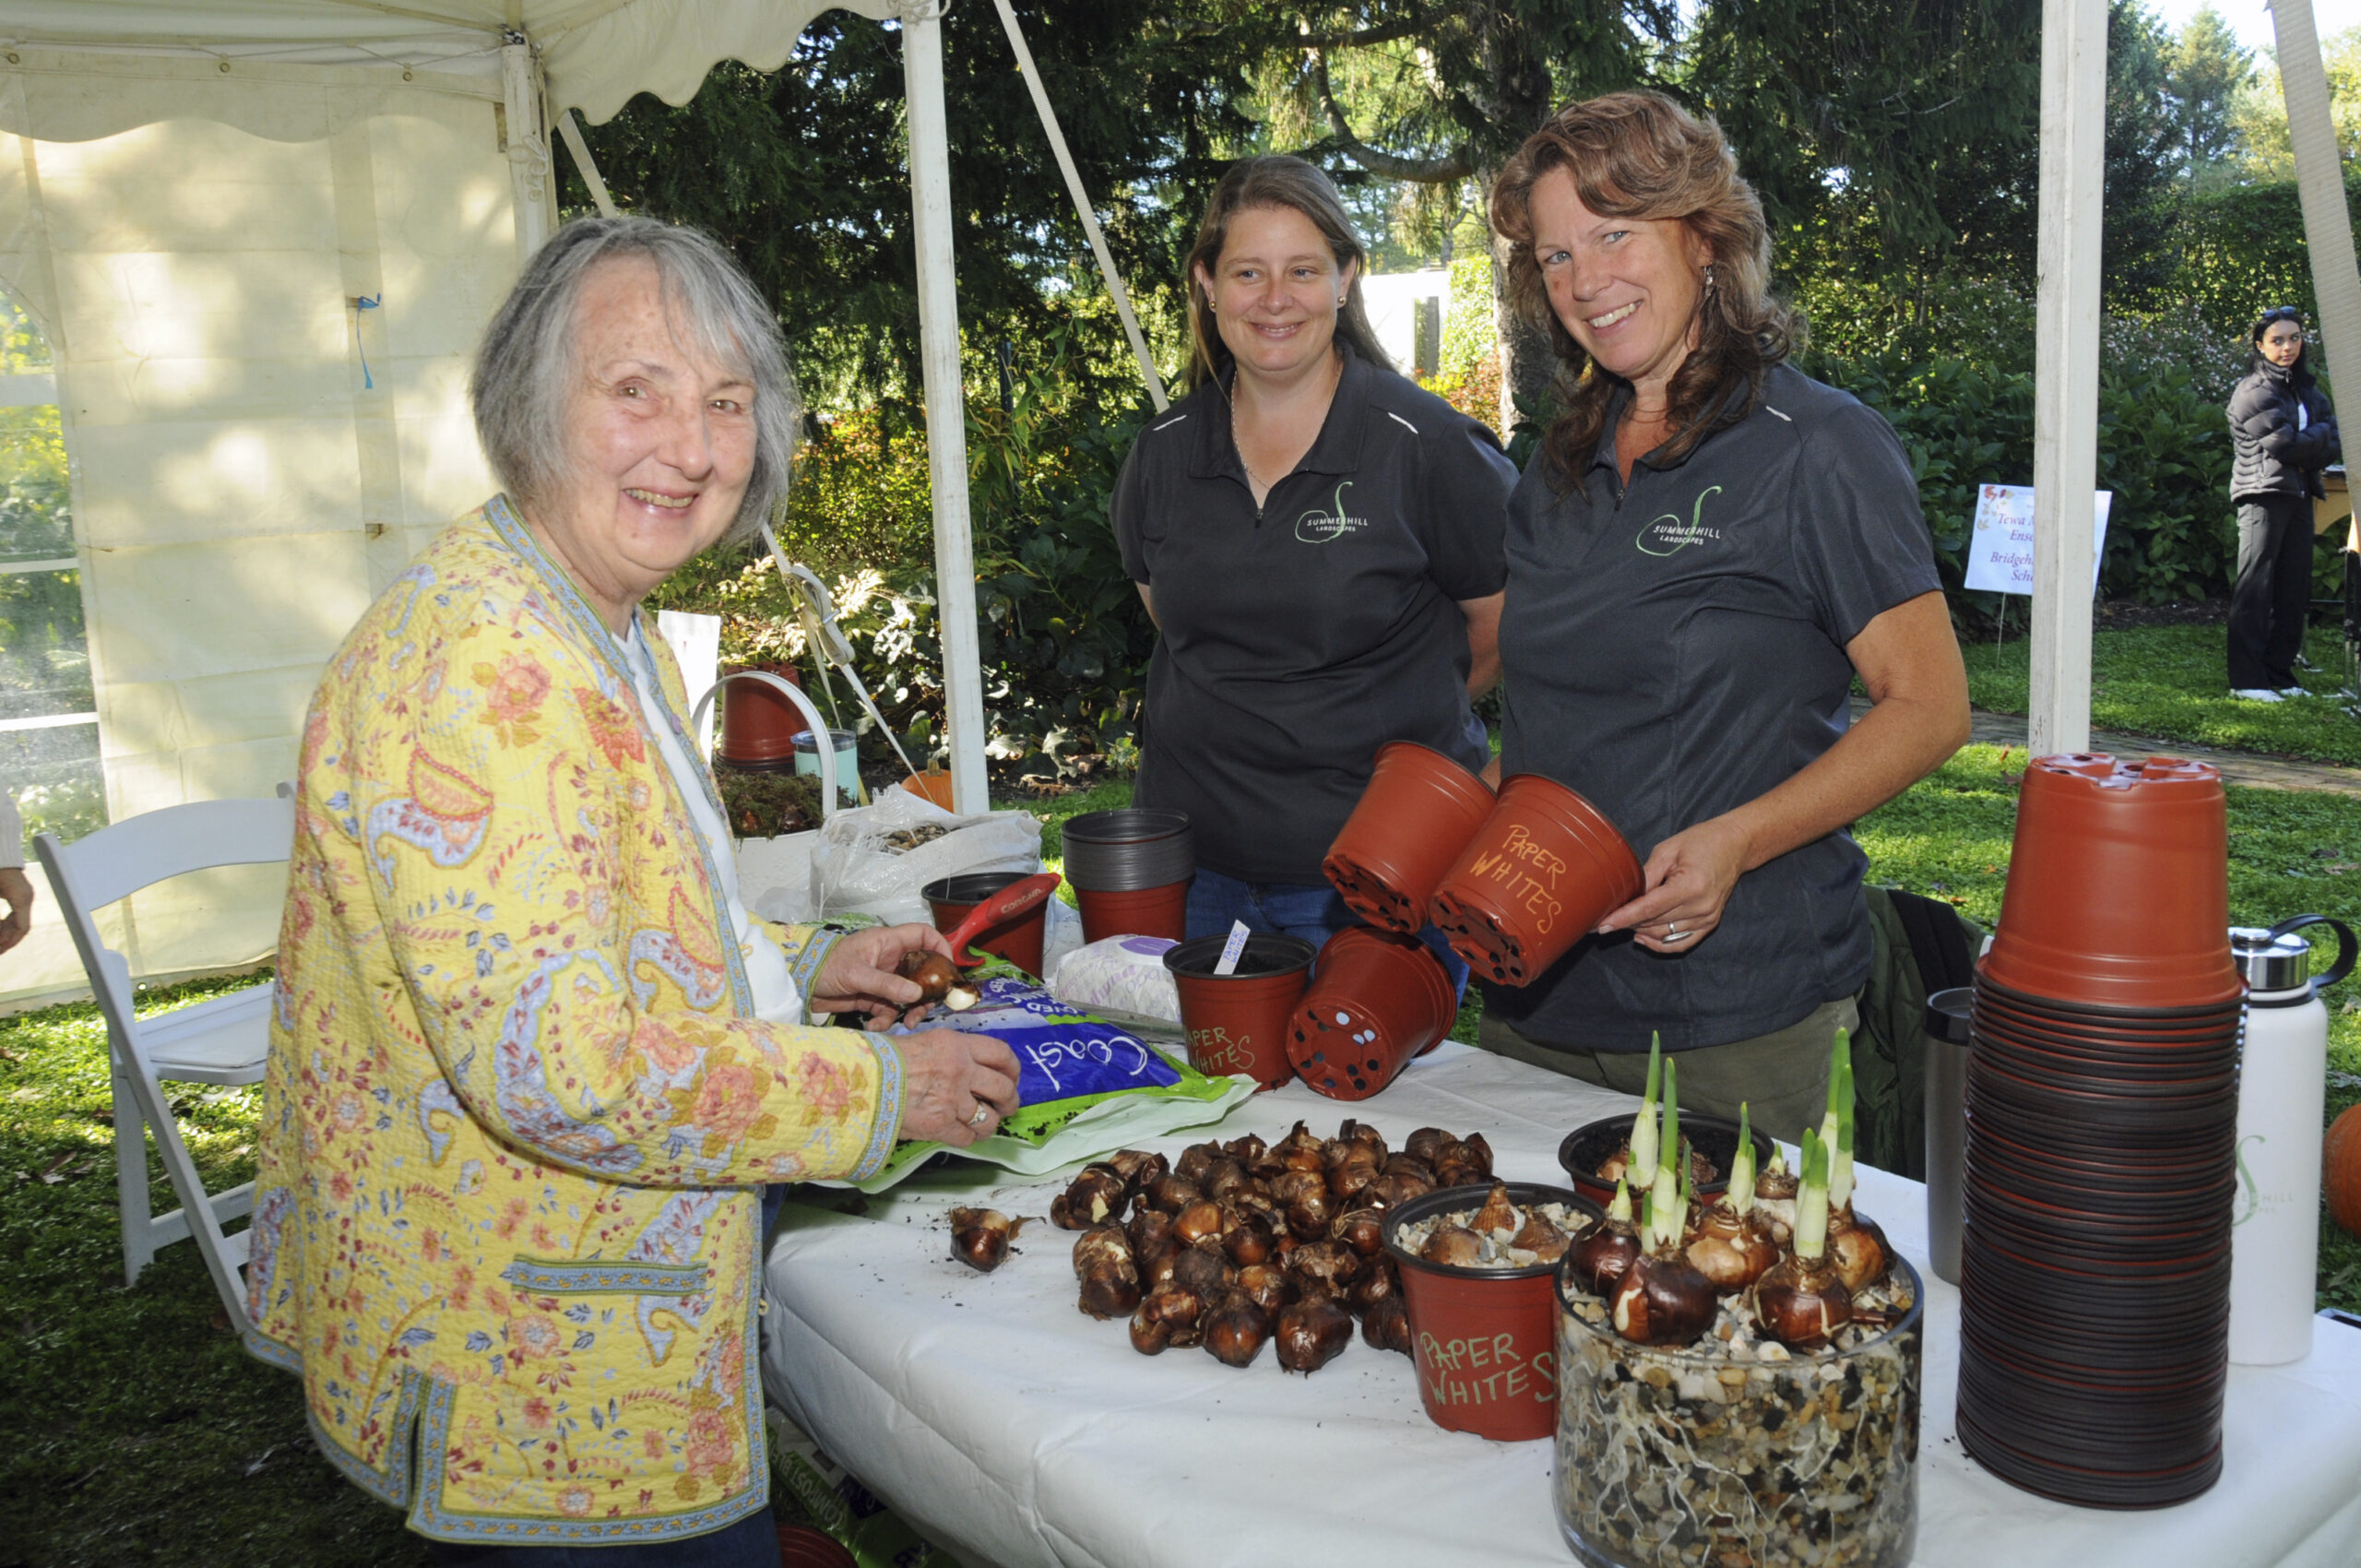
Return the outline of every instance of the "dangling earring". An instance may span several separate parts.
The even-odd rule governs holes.
[[[1714,267],[1709,264],[1703,268],[1703,285],[1705,293],[1710,294],[1715,290],[1715,274]]]

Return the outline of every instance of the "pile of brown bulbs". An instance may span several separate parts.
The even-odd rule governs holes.
[[[1081,1312],[1102,1320],[1129,1314],[1132,1343],[1144,1355],[1199,1344],[1228,1365],[1244,1368],[1273,1340],[1281,1368],[1309,1373],[1337,1357],[1349,1342],[1356,1316],[1369,1345],[1409,1354],[1411,1339],[1395,1266],[1383,1246],[1384,1212],[1430,1191],[1489,1180],[1492,1154],[1479,1134],[1462,1139],[1436,1128],[1419,1129],[1394,1153],[1376,1128],[1347,1120],[1334,1139],[1318,1139],[1300,1123],[1275,1146],[1252,1134],[1224,1144],[1194,1144],[1170,1166],[1161,1155],[1128,1149],[1085,1169],[1050,1205],[1053,1224],[1084,1232],[1073,1250]]]

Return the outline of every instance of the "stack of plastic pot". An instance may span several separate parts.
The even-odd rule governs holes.
[[[1195,872],[1193,834],[1185,813],[1137,808],[1082,814],[1063,826],[1063,874],[1076,894],[1086,942],[1117,934],[1184,938],[1188,890]]]
[[[2205,1491],[2221,1475],[2242,979],[2228,950],[2225,800],[2214,768],[2169,757],[2121,766],[2109,756],[2061,755],[2035,760],[2025,773],[1999,928],[1977,971],[1967,1067],[1958,1433],[1968,1452],[1990,1471],[2026,1490],[2082,1505],[2125,1508],[2168,1506]]]

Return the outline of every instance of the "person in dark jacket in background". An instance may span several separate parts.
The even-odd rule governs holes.
[[[2283,305],[2267,311],[2253,324],[2248,372],[2234,391],[2227,409],[2235,449],[2230,494],[2238,510],[2239,548],[2228,624],[2228,683],[2234,696],[2265,703],[2305,695],[2293,669],[2303,642],[2312,566],[2311,498],[2325,495],[2319,470],[2342,458],[2337,420],[2307,367],[2306,336],[2299,311]]]

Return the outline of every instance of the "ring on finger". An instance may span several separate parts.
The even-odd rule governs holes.
[[[980,1128],[989,1121],[992,1113],[990,1106],[979,1099],[967,1123],[970,1128]]]

